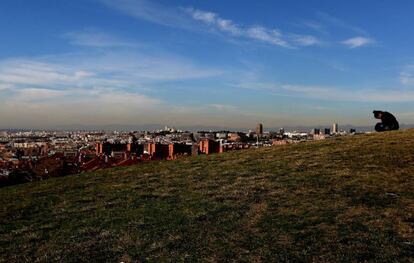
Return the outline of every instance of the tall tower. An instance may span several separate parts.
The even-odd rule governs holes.
[[[332,133],[334,134],[338,133],[338,124],[337,123],[333,123],[332,128]]]
[[[258,135],[262,135],[263,133],[263,125],[262,123],[258,123],[256,126],[256,134]]]

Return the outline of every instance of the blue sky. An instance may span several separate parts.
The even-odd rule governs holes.
[[[413,123],[414,111],[414,32],[412,11],[414,7],[413,1],[186,1],[103,0],[39,1],[5,0],[0,2],[0,128],[44,128],[75,124],[94,125],[123,124],[165,124],[179,126],[203,125],[242,128],[254,127],[256,122],[263,122],[268,127],[303,125],[324,125],[336,122],[342,124],[371,125],[375,122],[371,113],[373,109],[382,109],[394,112],[402,123]]]

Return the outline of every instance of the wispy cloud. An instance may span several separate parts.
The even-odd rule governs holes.
[[[19,123],[34,127],[37,125],[83,123],[99,123],[104,124],[116,120],[122,123],[131,123],[138,117],[140,123],[150,122],[154,117],[165,121],[172,115],[166,114],[174,105],[163,100],[157,90],[160,84],[177,82],[184,83],[188,80],[211,78],[220,75],[224,71],[198,65],[189,59],[163,52],[157,52],[151,55],[135,49],[105,49],[98,52],[90,51],[83,53],[53,55],[30,58],[13,58],[0,60],[0,117],[8,128]]]
[[[265,83],[245,83],[238,86],[241,88],[260,91],[277,96],[283,96],[300,98],[313,99],[325,101],[363,102],[370,102],[374,103],[383,102],[389,103],[412,102],[414,101],[414,91],[399,89],[378,90],[376,89],[365,89],[351,90],[346,87],[300,85]]]
[[[345,32],[355,34],[358,36],[341,41],[341,45],[342,44],[350,48],[356,48],[366,46],[372,44],[376,42],[372,37],[370,37],[367,31],[357,26],[351,24],[337,17],[335,17],[323,12],[318,12],[317,15],[321,21],[323,21],[326,27],[332,27],[337,29],[338,32],[340,28]],[[318,23],[309,22],[305,25],[316,30],[325,30],[325,27],[321,27]]]
[[[283,35],[280,30],[272,28],[268,28],[258,25],[242,26],[230,19],[223,18],[217,13],[191,8],[176,8],[167,6],[144,0],[122,0],[118,1],[110,0],[100,0],[108,6],[129,15],[142,20],[165,26],[185,29],[190,30],[201,30],[194,25],[194,20],[198,21],[211,28],[220,32],[228,34],[232,37],[240,37],[286,48],[292,48],[295,46],[309,46],[318,44],[319,42],[316,37],[312,36],[296,34],[289,34]]]
[[[322,43],[322,41],[317,38],[313,36],[307,35],[296,35],[292,34],[291,37],[292,41],[298,45],[299,46],[306,46],[321,45]]]
[[[103,3],[109,7],[117,10],[133,17],[146,21],[165,26],[170,27],[177,27],[187,29],[191,29],[192,25],[189,19],[186,18],[178,8],[158,4],[154,1],[142,0],[99,0]]]
[[[244,27],[229,19],[225,19],[221,17],[216,13],[190,8],[186,8],[185,11],[195,20],[199,21],[212,28],[229,34],[234,37],[241,37],[274,45],[287,48],[293,48],[299,46],[310,46],[320,44],[320,41],[315,36],[295,34],[283,34],[280,30],[273,28],[268,28],[259,25],[255,25]]]
[[[329,25],[336,27],[339,27],[352,32],[356,34],[363,35],[367,35],[367,32],[361,28],[353,25],[344,21],[343,20],[323,12],[318,12],[317,15],[320,19],[324,21]]]
[[[313,35],[288,32],[283,32],[277,28],[271,28],[260,25],[243,25],[230,19],[224,18],[217,13],[198,9],[190,7],[177,7],[159,4],[153,1],[143,0],[99,0],[109,7],[141,20],[169,27],[178,28],[194,31],[203,31],[194,21],[198,21],[203,25],[208,27],[210,31],[222,33],[229,37],[231,41],[238,39],[246,39],[264,43],[285,48],[294,48],[314,46],[322,46],[330,41],[324,41]],[[348,39],[341,43],[347,46],[353,48],[364,46],[375,42],[372,38],[367,37],[367,32],[360,28],[347,23],[340,19],[319,11],[317,15],[319,19],[332,26],[339,27],[357,34],[362,35],[354,38]],[[122,41],[115,41],[107,36],[95,35],[85,35],[77,33],[71,36],[74,38],[73,43],[97,45],[106,41],[99,41],[100,38],[108,38],[106,42],[115,44],[129,44]],[[327,27],[319,22],[309,20],[303,22],[303,26],[323,34],[327,34]]]
[[[352,49],[368,45],[374,43],[375,41],[369,38],[365,37],[355,37],[342,41],[341,43],[347,46]]]
[[[41,62],[41,61],[21,59],[8,59],[0,62],[0,83],[11,85],[53,85],[65,83],[68,84],[73,84],[84,78],[93,76],[93,73],[82,70],[78,70],[74,69],[70,70],[58,64]]]
[[[105,98],[109,95],[115,97],[120,94],[126,94],[130,97],[141,98],[139,101],[155,102],[158,100],[147,98],[134,91],[129,90],[123,79],[113,79],[109,76],[102,76],[99,70],[93,73],[79,69],[74,65],[69,64],[61,64],[25,59],[6,60],[0,63],[0,85],[5,87],[2,97],[17,104],[32,103],[52,104],[59,103],[69,103],[82,101],[89,102]],[[133,80],[128,83],[132,84]]]
[[[328,31],[325,26],[321,23],[314,21],[310,20],[306,20],[301,23],[301,25],[305,27],[313,30],[319,33],[324,34],[328,34]]]
[[[279,30],[273,29],[268,29],[264,27],[260,26],[252,26],[247,29],[245,35],[250,38],[268,43],[279,46],[288,48],[292,48],[292,46],[286,41],[282,39],[282,35]]]
[[[121,47],[137,47],[141,46],[140,44],[125,40],[106,33],[99,30],[95,28],[88,28],[80,31],[76,31],[68,32],[63,35],[64,38],[69,40],[70,43],[74,45],[94,47],[100,48]]]
[[[400,78],[400,83],[406,86],[413,86],[414,84],[414,65],[408,65],[404,67],[404,68],[400,73],[399,80]]]
[[[324,100],[345,101],[356,102],[387,103],[414,102],[414,92],[405,90],[397,89],[380,90],[374,89],[362,89],[349,91],[349,89],[345,88],[331,87],[299,86],[289,85],[282,88],[294,92],[297,96],[302,94],[309,98]]]
[[[143,54],[139,52],[112,51],[96,54],[77,54],[69,56],[61,55],[57,55],[50,57],[9,59],[0,61],[0,84],[5,85],[47,87],[91,87],[95,86],[108,87],[133,87],[147,85],[154,82],[206,78],[219,75],[223,72],[222,71],[197,65],[185,58],[173,55],[167,54],[157,56]]]
[[[184,10],[189,14],[190,14],[192,18],[198,21],[204,22],[206,24],[215,27],[220,30],[224,32],[226,32],[236,36],[242,35],[244,33],[242,29],[232,21],[230,20],[221,18],[218,14],[211,12],[210,12],[199,10],[192,8],[186,8],[182,10]]]

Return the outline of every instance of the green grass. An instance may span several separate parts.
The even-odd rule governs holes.
[[[348,137],[330,140],[269,148],[255,149],[171,161],[155,162],[131,167],[111,169],[4,188],[0,189],[0,262],[149,262],[184,261],[299,262],[414,262],[414,130]]]

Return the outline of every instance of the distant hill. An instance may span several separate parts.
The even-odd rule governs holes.
[[[255,149],[169,161],[154,162],[131,167],[111,169],[8,187],[0,189],[0,262],[148,262],[183,261],[304,262],[413,262],[414,256],[414,130],[345,137],[329,140],[268,148]]]

